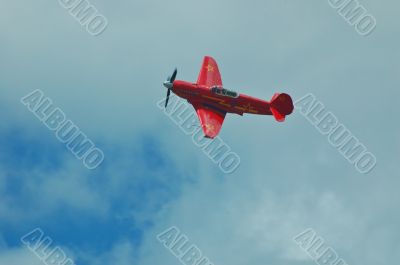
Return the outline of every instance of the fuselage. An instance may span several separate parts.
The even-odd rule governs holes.
[[[269,102],[243,94],[239,94],[221,87],[210,87],[179,80],[174,80],[172,91],[178,96],[187,100],[192,104],[201,104],[209,108],[229,113],[233,113],[241,115],[245,113],[264,115],[272,115],[269,105]]]

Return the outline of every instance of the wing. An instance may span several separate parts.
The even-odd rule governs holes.
[[[206,107],[199,104],[194,104],[193,106],[195,109],[197,114],[200,121],[201,126],[205,135],[205,137],[210,138],[212,139],[216,137],[220,131],[226,114],[226,112],[223,112]]]
[[[211,57],[207,56],[205,57],[204,58],[202,68],[201,68],[197,83],[199,85],[204,85],[210,87],[214,86],[218,86],[223,87],[220,73],[216,61]]]

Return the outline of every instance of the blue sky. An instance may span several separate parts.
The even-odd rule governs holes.
[[[71,256],[77,265],[180,264],[157,240],[156,235],[171,226],[178,226],[215,264],[280,264],[301,265],[313,262],[291,239],[311,226],[350,264],[397,264],[400,257],[400,239],[398,206],[400,130],[397,105],[400,81],[398,9],[400,4],[395,0],[360,1],[377,20],[376,30],[368,37],[361,36],[325,1],[210,1],[111,1],[97,0],[90,1],[110,22],[101,36],[93,37],[56,1],[2,1],[0,13],[1,48],[0,53],[0,109],[3,121],[0,125],[0,265],[43,264],[20,243],[20,238],[38,226]],[[368,175],[360,174],[300,113],[294,113],[282,124],[276,123],[272,117],[227,115],[220,137],[241,157],[241,166],[232,174],[225,176],[155,104],[167,94],[161,83],[178,67],[178,79],[196,81],[203,55],[211,55],[217,60],[225,87],[268,100],[277,92],[288,92],[295,100],[311,92],[377,157],[377,167]],[[20,98],[36,89],[41,89],[105,154],[104,164],[92,171],[85,168],[21,102]]]

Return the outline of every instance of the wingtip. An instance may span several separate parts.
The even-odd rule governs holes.
[[[205,55],[207,56],[204,56],[204,60],[208,60],[212,61],[216,63],[216,60],[214,59],[215,58],[209,55]]]

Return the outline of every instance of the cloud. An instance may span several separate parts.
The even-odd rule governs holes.
[[[28,250],[24,248],[20,248],[16,249],[13,249],[5,251],[0,251],[0,264],[17,265],[25,264],[38,265],[43,265],[42,261],[39,259],[32,253]]]
[[[309,261],[290,239],[308,227],[313,227],[351,264],[374,264],[378,261],[396,265],[398,249],[398,183],[397,156],[399,127],[397,121],[398,76],[399,60],[396,54],[398,30],[394,21],[399,4],[392,0],[380,5],[367,0],[364,4],[378,19],[378,29],[368,38],[361,37],[325,2],[312,4],[289,1],[254,1],[251,5],[245,1],[205,1],[194,3],[176,0],[166,3],[158,1],[123,1],[116,3],[98,0],[92,3],[109,19],[109,26],[102,36],[93,39],[57,2],[39,1],[32,3],[17,0],[5,4],[1,11],[2,49],[0,92],[0,109],[3,119],[0,127],[0,228],[2,232],[0,264],[35,264],[36,260],[18,246],[18,238],[33,226],[41,225],[53,239],[70,250],[81,264],[175,264],[179,262],[156,240],[155,235],[170,225],[177,225],[216,264],[304,264]],[[370,175],[360,175],[302,116],[295,113],[282,124],[275,123],[271,117],[228,115],[220,135],[241,158],[241,167],[233,175],[224,175],[156,106],[156,102],[165,97],[164,80],[178,65],[178,79],[196,80],[202,58],[206,54],[214,56],[219,63],[225,87],[268,100],[277,91],[289,92],[296,99],[312,91],[378,158],[377,168]],[[38,87],[106,153],[105,163],[97,171],[88,171],[18,100]]]

